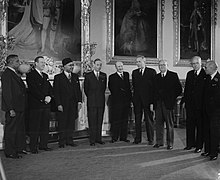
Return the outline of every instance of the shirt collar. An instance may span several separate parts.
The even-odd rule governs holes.
[[[64,73],[66,76],[67,77],[69,77],[69,74],[72,74],[65,71],[64,72]]]
[[[164,73],[161,72],[161,77],[162,75],[163,74],[165,78],[165,75],[166,77],[167,72],[166,70]]]
[[[211,76],[211,81],[217,73],[217,71],[215,71]]]
[[[41,71],[40,71],[36,68],[34,69],[42,76],[43,75]]]
[[[196,71],[197,75],[199,75],[201,70],[201,68]]]
[[[123,71],[122,73],[117,72],[117,73],[119,76],[123,75]]]
[[[8,68],[14,72],[16,73],[15,69],[9,66],[6,68]]]

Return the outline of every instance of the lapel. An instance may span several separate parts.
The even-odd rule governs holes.
[[[67,85],[70,85],[71,84],[72,80],[72,73],[71,75],[71,83],[69,80],[65,74],[64,71],[63,71],[61,75],[61,76],[63,80],[64,83],[65,81]]]
[[[15,72],[8,68],[7,68],[11,74],[12,76],[18,83],[22,88],[25,88],[25,85],[22,79],[20,79],[22,78],[18,76]]]

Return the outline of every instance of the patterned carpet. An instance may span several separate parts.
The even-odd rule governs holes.
[[[63,149],[59,149],[56,143],[48,145],[53,148],[53,151],[47,152],[40,151],[40,153],[35,155],[26,155],[21,159],[15,160],[5,158],[2,151],[0,154],[2,158],[2,162],[5,173],[8,180],[89,180],[168,180],[183,180],[187,179],[192,180],[215,180],[220,179],[220,160],[211,161],[207,158],[201,157],[200,154],[193,153],[193,151],[187,151],[183,150],[185,142],[185,129],[175,128],[175,135],[174,150],[167,150],[166,146],[156,149],[151,146],[147,145],[145,133],[143,133],[143,141],[141,144],[135,145],[123,142],[109,143],[110,138],[108,136],[102,139],[107,143],[104,145],[98,145],[94,147],[90,147],[87,139],[80,140],[76,142],[79,146],[75,147],[67,147]],[[133,141],[132,137],[128,138]]]

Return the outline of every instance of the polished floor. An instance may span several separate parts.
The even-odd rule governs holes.
[[[149,145],[147,145],[145,133],[143,133],[143,141],[141,144],[135,145],[123,142],[109,143],[110,137],[104,137],[105,145],[97,145],[93,147],[89,146],[88,139],[86,139],[75,141],[79,145],[76,147],[72,147],[58,148],[57,144],[55,143],[48,145],[54,150],[50,152],[44,152],[42,151],[38,154],[24,155],[22,159],[9,159],[4,157],[2,151],[0,153],[4,170],[8,180],[56,180],[152,180],[183,180],[187,179],[192,180],[216,180],[220,179],[220,158],[215,161],[209,161],[209,158],[205,158],[196,153],[191,150],[189,151],[183,150],[185,143],[185,129],[175,128],[175,135],[174,150],[167,150],[166,146],[156,149]],[[128,138],[133,141],[131,134]]]

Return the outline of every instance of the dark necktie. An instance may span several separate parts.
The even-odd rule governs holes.
[[[97,80],[99,80],[99,72],[96,73]]]
[[[194,76],[197,77],[197,71],[195,69],[194,73]]]
[[[120,76],[122,79],[123,80],[124,79],[123,74],[122,72],[120,75]]]
[[[69,82],[71,82],[71,72],[70,74],[69,72],[68,77]]]

